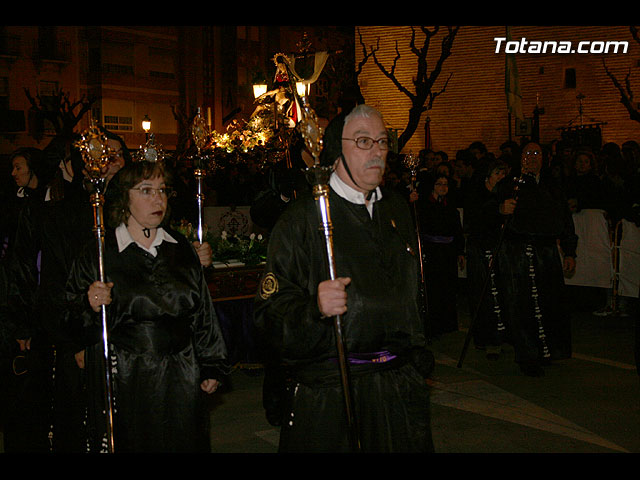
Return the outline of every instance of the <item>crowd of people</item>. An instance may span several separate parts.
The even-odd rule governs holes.
[[[548,144],[541,144],[545,173],[561,186],[573,212],[592,208],[606,210],[610,225],[615,225],[622,217],[637,222],[638,214],[634,207],[637,203],[638,178],[640,166],[640,145],[634,141],[626,141],[621,145],[611,142],[598,147],[587,145],[577,145],[568,141],[555,141]],[[468,195],[473,185],[480,181],[490,163],[497,161],[504,163],[507,176],[518,177],[520,173],[520,159],[523,146],[513,141],[503,142],[498,153],[491,153],[480,140],[456,152],[455,157],[450,159],[446,153],[427,149],[420,151],[420,168],[422,176],[440,171],[446,173],[453,181],[448,196],[452,203],[457,207],[463,208],[468,205]],[[408,189],[410,184],[409,173],[402,163],[402,154],[389,160],[389,167],[385,175],[385,184],[403,190]],[[525,138],[521,143],[528,143]]]
[[[457,313],[461,297],[466,297],[473,324],[473,338],[477,348],[486,349],[488,358],[499,359],[501,343],[506,342],[516,345],[516,358],[525,374],[537,376],[543,374],[542,365],[552,358],[565,358],[571,355],[568,297],[560,297],[564,292],[562,275],[571,276],[578,242],[571,215],[590,208],[603,211],[611,233],[623,219],[640,227],[640,146],[632,140],[622,144],[608,143],[599,148],[559,141],[546,146],[524,141],[520,144],[508,141],[501,145],[499,154],[491,154],[480,140],[457,152],[451,161],[444,152],[420,151],[421,163],[416,182],[412,182],[400,156],[392,160],[385,179],[385,184],[403,193],[409,202],[415,202],[427,282],[430,335],[435,336],[458,329]],[[523,357],[523,351],[542,341],[533,341],[534,336],[556,345],[544,345],[544,358],[538,359],[537,347]],[[532,312],[536,318],[546,318],[546,322],[526,327],[517,323]],[[466,265],[467,281],[464,295],[459,295],[458,272]],[[636,298],[625,298],[619,314],[624,315],[635,308]],[[612,315],[611,299],[607,298],[602,308],[594,311],[595,315]],[[528,338],[518,338],[525,327],[529,329]],[[562,255],[562,262],[556,261],[558,244]],[[529,167],[532,162],[538,164],[534,174]],[[517,292],[528,292],[526,299]]]
[[[281,426],[280,451],[433,451],[429,414],[429,393],[424,381],[434,367],[428,341],[458,329],[459,271],[465,268],[474,347],[486,350],[488,360],[500,358],[502,344],[511,343],[523,375],[540,376],[549,362],[571,356],[571,334],[562,280],[574,272],[577,243],[572,214],[584,209],[603,209],[612,228],[623,218],[640,226],[638,188],[640,184],[640,145],[630,141],[619,147],[611,142],[597,149],[563,143],[505,142],[496,156],[478,141],[450,156],[443,152],[423,150],[415,177],[404,165],[402,155],[392,154],[380,112],[363,105],[346,109],[326,127],[321,163],[334,169],[329,183],[338,278],[329,280],[314,198],[302,170],[310,164],[300,143],[292,154],[293,168],[245,169],[219,183],[220,172],[207,186],[234,203],[250,204],[253,222],[270,231],[268,257],[255,302],[255,320],[265,371],[264,403],[270,423]],[[76,452],[105,450],[110,431],[120,451],[208,451],[208,424],[203,399],[218,388],[228,374],[226,347],[202,270],[211,263],[209,245],[191,244],[170,225],[194,213],[189,179],[167,165],[134,160],[121,138],[104,130],[115,156],[104,171],[107,227],[104,256],[106,281],[99,282],[90,188],[80,153],[69,139],[55,138],[45,149],[20,148],[10,156],[12,191],[3,197],[0,303],[0,341],[4,451],[29,452]],[[336,359],[336,341],[344,341],[351,375],[356,426],[345,423],[343,390]],[[113,372],[115,424],[105,416],[103,372]],[[100,314],[109,309],[110,358],[102,353]],[[344,339],[338,339],[331,318],[344,317]]]

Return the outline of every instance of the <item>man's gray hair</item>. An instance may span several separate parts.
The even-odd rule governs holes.
[[[373,116],[376,116],[383,120],[382,115],[377,109],[369,105],[365,104],[358,104],[352,111],[347,114],[344,120],[344,126],[346,126],[352,119],[357,118],[363,118],[361,117],[369,118]]]

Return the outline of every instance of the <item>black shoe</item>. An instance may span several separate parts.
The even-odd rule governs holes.
[[[527,376],[534,377],[540,377],[544,376],[544,370],[540,364],[536,363],[523,363],[519,365],[523,374]]]
[[[267,420],[269,424],[275,427],[280,427],[282,424],[282,412],[278,410],[271,409],[265,411],[265,415]]]

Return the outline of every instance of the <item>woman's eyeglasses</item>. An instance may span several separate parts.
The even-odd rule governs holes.
[[[172,197],[174,193],[172,187],[166,187],[154,188],[145,186],[145,187],[130,188],[133,190],[137,191],[144,197],[149,197],[157,195],[164,197]]]

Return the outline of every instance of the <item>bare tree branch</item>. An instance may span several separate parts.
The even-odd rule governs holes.
[[[60,88],[53,92],[53,95],[42,97],[38,92],[34,97],[25,86],[24,90],[27,97],[33,108],[43,120],[49,120],[53,126],[57,135],[70,135],[73,131],[75,127],[88,110],[89,111],[97,99],[96,97],[88,98],[84,95],[78,100],[71,102],[69,96],[69,92],[65,92]]]
[[[632,36],[637,43],[640,43],[640,37],[639,30],[637,26],[630,26],[630,31]]]
[[[390,71],[379,61],[375,53],[379,48],[379,38],[377,46],[375,51],[372,48],[371,52],[374,63],[383,74],[403,93],[411,99],[413,104],[414,98],[414,94],[405,87],[400,82],[395,75],[395,72],[397,65],[398,60],[401,56],[398,48],[398,44],[397,39],[395,45],[396,55],[393,61],[393,63]]]
[[[614,74],[608,68],[604,59],[602,61],[606,73],[620,94],[620,101],[627,110],[631,119],[640,123],[640,112],[635,102],[630,80],[630,69],[625,77],[624,86],[623,86]],[[635,41],[640,44],[640,32],[637,26],[630,26],[629,28],[632,36]]]
[[[441,73],[444,62],[451,55],[453,43],[459,27],[447,27],[447,31],[441,43],[441,50],[433,69],[429,72],[428,55],[432,40],[440,31],[440,26],[429,28],[421,25],[420,31],[424,36],[423,44],[418,45],[417,32],[415,28],[411,26],[411,36],[409,42],[409,50],[416,58],[415,75],[412,82],[414,91],[410,90],[408,86],[403,85],[398,77],[397,72],[401,55],[398,40],[395,44],[395,54],[390,67],[384,66],[378,57],[380,39],[378,39],[375,47],[366,48],[360,32],[359,36],[365,57],[359,66],[358,75],[367,60],[371,58],[382,74],[392,82],[398,90],[410,99],[411,103],[406,126],[398,140],[399,149],[403,148],[415,132],[419,124],[422,114],[433,107],[434,102],[437,97],[445,92],[452,75],[447,78],[440,90],[434,91],[434,85]]]
[[[375,52],[373,48],[371,53],[368,52],[366,47],[364,44],[360,30],[358,28],[358,34],[360,42],[363,48],[362,47],[363,58],[356,67],[355,76],[358,77],[368,60]]]
[[[640,122],[640,114],[634,101],[630,83],[630,70],[625,77],[625,86],[623,86],[617,78],[608,68],[603,58],[603,64],[605,71],[620,94],[620,101],[629,113],[630,119]]]

